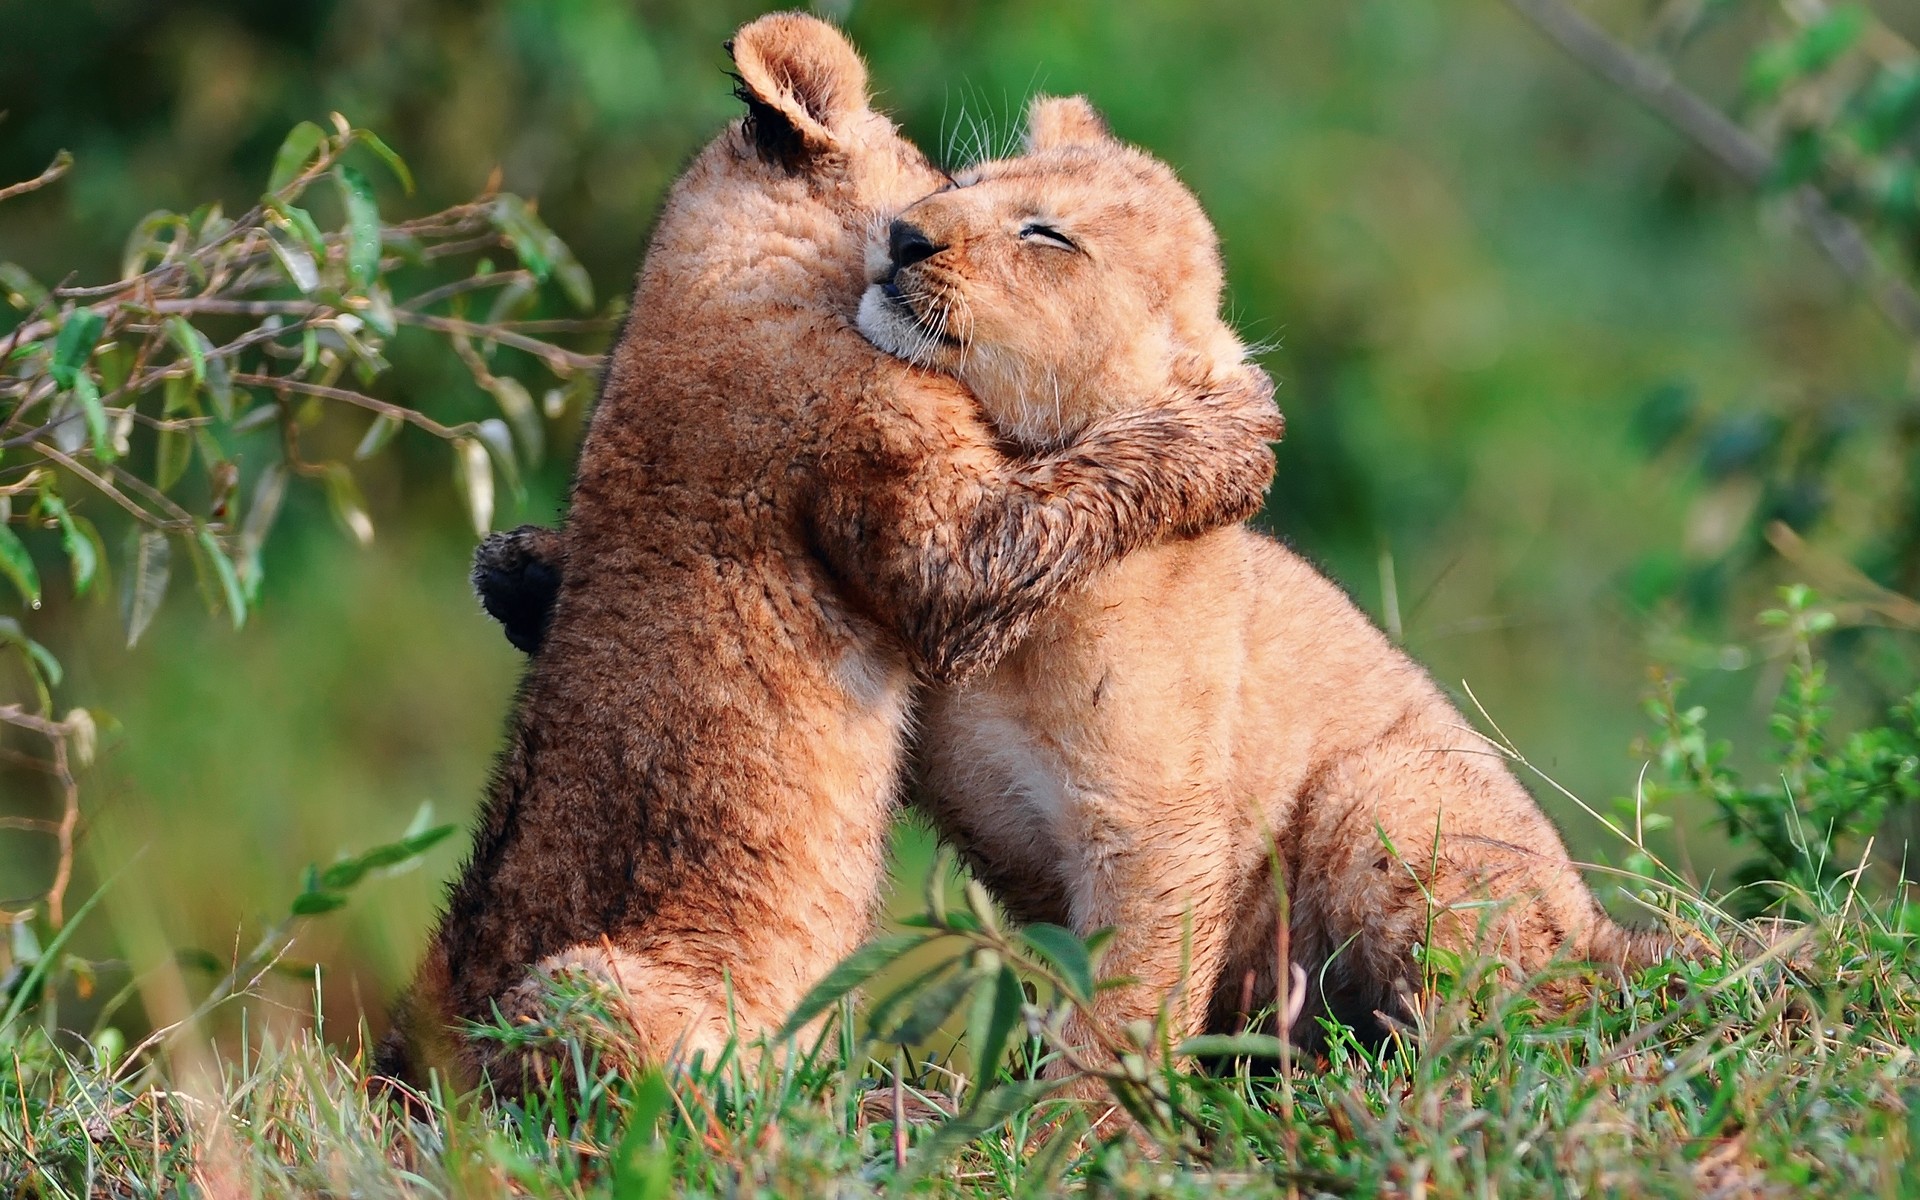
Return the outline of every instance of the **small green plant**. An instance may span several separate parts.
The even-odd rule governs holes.
[[[1712,802],[1734,844],[1748,854],[1732,871],[1739,906],[1752,910],[1786,897],[1805,910],[1805,897],[1859,885],[1870,842],[1894,811],[1911,810],[1920,797],[1920,692],[1893,705],[1882,722],[1839,738],[1832,729],[1831,692],[1824,663],[1815,654],[1816,639],[1834,628],[1835,619],[1806,587],[1783,588],[1783,606],[1763,612],[1760,622],[1783,637],[1786,656],[1785,677],[1770,719],[1772,769],[1765,783],[1750,783],[1732,764],[1732,744],[1709,737],[1705,708],[1681,705],[1679,681],[1663,677],[1646,705],[1657,732],[1646,749],[1656,765],[1634,807],[1658,810],[1680,797],[1702,797]]]

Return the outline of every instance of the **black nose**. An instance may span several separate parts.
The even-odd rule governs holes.
[[[933,244],[924,232],[917,227],[905,221],[896,219],[891,223],[889,231],[889,252],[895,267],[906,267],[931,257],[942,248]]]

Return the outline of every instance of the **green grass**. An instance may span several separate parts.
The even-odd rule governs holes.
[[[591,1043],[559,1026],[547,1041],[562,1081],[526,1100],[421,1095],[410,1108],[367,1090],[364,1038],[320,1021],[291,1033],[249,1031],[217,1053],[188,1028],[150,1056],[13,1021],[0,1052],[0,1187],[27,1196],[218,1194],[649,1196],[1086,1195],[1118,1196],[1397,1195],[1786,1195],[1914,1195],[1913,1146],[1920,1129],[1920,1000],[1910,908],[1868,904],[1846,884],[1801,900],[1814,916],[1790,953],[1726,954],[1652,970],[1566,1019],[1544,1020],[1523,996],[1492,989],[1473,967],[1444,978],[1397,1038],[1375,1053],[1338,1038],[1327,1060],[1209,1077],[1140,1063],[1115,1070],[1115,1090],[1147,1123],[1100,1140],[1087,1133],[1087,1112],[1032,1080],[1062,1014],[1085,990],[1072,946],[999,928],[978,902],[923,918],[910,934],[946,956],[947,974],[870,1006],[831,999],[858,971],[821,996],[827,1031],[754,1076],[735,1058],[672,1079],[597,1069]],[[1027,982],[994,1080],[973,1079],[966,1044],[995,1039],[994,981],[1014,962]],[[1674,901],[1670,917],[1733,945],[1735,926],[1712,905]],[[922,1052],[909,1056],[871,1035],[914,1025]],[[972,1032],[924,1036],[928,1023]]]

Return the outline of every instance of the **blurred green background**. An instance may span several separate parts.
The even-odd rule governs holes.
[[[1041,0],[862,3],[823,4],[867,53],[880,101],[928,151],[952,163],[1006,141],[1030,92],[1086,92],[1123,135],[1172,162],[1211,210],[1226,246],[1235,321],[1267,354],[1290,425],[1264,523],[1320,562],[1460,695],[1463,682],[1532,761],[1596,805],[1633,789],[1639,697],[1656,662],[1681,668],[1730,734],[1758,726],[1771,677],[1750,618],[1789,571],[1771,559],[1758,530],[1780,515],[1894,587],[1914,588],[1920,562],[1885,514],[1912,496],[1848,493],[1844,480],[1909,476],[1905,441],[1838,436],[1863,415],[1912,409],[1909,352],[1796,231],[1666,129],[1562,57],[1496,0],[1226,0],[1098,5]],[[0,254],[48,280],[114,278],[125,233],[149,209],[251,203],[289,126],[336,110],[387,138],[412,164],[420,190],[392,213],[423,213],[476,194],[496,168],[576,250],[603,295],[625,293],[660,196],[681,163],[733,113],[721,42],[760,5],[658,0],[315,0],[305,3],[2,0],[0,21],[0,181],[31,176],[62,146],[79,158],[70,179],[0,212]],[[483,787],[520,662],[470,597],[464,575],[472,538],[435,448],[406,439],[363,476],[380,535],[363,551],[330,522],[322,497],[298,490],[267,554],[263,611],[237,635],[178,588],[152,635],[129,653],[108,590],[28,623],[70,666],[66,700],[107,709],[123,727],[89,784],[88,877],[119,871],[113,906],[152,914],[169,940],[224,954],[296,891],[302,866],[397,835],[423,800],[463,820]],[[453,842],[415,873],[377,884],[304,936],[299,954],[330,966],[329,1001],[380,1001],[407,973],[462,848]],[[1848,712],[1906,685],[1900,646],[1868,630],[1835,644]],[[484,406],[470,380],[424,343],[382,386],[432,414]],[[1708,94],[1730,95],[1750,39],[1736,20],[1688,49],[1685,66]],[[577,430],[565,429],[522,503],[497,513],[496,526],[555,519]],[[0,896],[32,895],[48,871],[42,843],[0,831]],[[1593,821],[1539,787],[1579,854],[1610,854]],[[1682,821],[1687,856],[1704,875],[1718,862],[1718,839],[1697,812]],[[0,774],[9,804],[38,805],[35,779]],[[928,858],[925,834],[908,833],[900,873],[911,877]],[[1882,18],[1912,36],[1920,6],[1880,4]],[[1801,469],[1822,429],[1831,433],[1818,480]],[[1594,7],[1630,24],[1641,4]]]

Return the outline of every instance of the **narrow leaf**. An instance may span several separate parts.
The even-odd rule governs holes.
[[[61,531],[63,547],[69,559],[76,595],[84,595],[89,588],[97,570],[99,560],[94,541],[71,514],[63,500],[48,491],[42,495],[40,502],[45,511],[55,519]]]
[[[206,343],[204,338],[183,316],[175,315],[167,319],[165,325],[169,338],[190,364],[192,381],[197,384],[205,380],[206,372]]]
[[[331,890],[344,890],[359,882],[367,870],[367,866],[360,859],[349,859],[334,863],[320,873],[320,887]]]
[[[377,205],[370,182],[355,168],[341,164],[334,169],[346,215],[348,280],[355,289],[364,289],[377,277],[381,250],[379,217]]]
[[[893,934],[875,938],[843,960],[804,996],[775,1039],[783,1040],[792,1036],[821,1014],[862,985],[875,974],[931,939],[922,934]]]
[[[497,197],[489,212],[495,226],[509,242],[522,264],[542,282],[547,281],[553,266],[552,244],[557,240],[520,196],[502,195]]]
[[[444,824],[405,836],[402,843],[412,855],[419,855],[458,831],[459,826],[452,824]]]
[[[404,423],[399,418],[382,412],[375,417],[355,449],[353,457],[358,461],[364,461],[382,450]]]
[[[1013,1030],[1019,1022],[1026,996],[1010,965],[1002,964],[995,974],[991,987],[983,987],[975,996],[969,1023],[969,1038],[974,1052],[977,1081],[972,1107],[976,1107],[994,1082],[996,1072]]]
[[[961,971],[923,990],[918,996],[904,1020],[890,1030],[883,1033],[885,1040],[903,1045],[913,1045],[923,1042],[932,1035],[946,1022],[974,988],[984,982],[971,972]]]
[[[1236,1035],[1201,1035],[1188,1038],[1178,1044],[1175,1050],[1176,1055],[1184,1057],[1221,1058],[1252,1058],[1271,1059],[1280,1058],[1282,1051],[1281,1040],[1276,1036],[1253,1033],[1243,1033]]]
[[[325,485],[331,510],[337,522],[363,546],[370,544],[374,537],[374,527],[367,510],[364,498],[350,470],[343,463],[326,466]]]
[[[505,480],[509,489],[517,496],[522,493],[517,462],[514,455],[513,438],[506,423],[497,418],[489,418],[478,423],[475,430],[476,436],[486,447],[498,472]]]
[[[123,593],[123,616],[128,632],[127,647],[132,648],[147,628],[163,600],[169,582],[171,547],[166,535],[155,531],[136,531],[130,536],[130,552]]]
[[[320,272],[314,255],[292,235],[278,226],[269,224],[268,231],[271,250],[290,280],[302,294],[312,293],[320,285]]]
[[[246,601],[233,564],[211,531],[202,525],[197,532],[197,541],[217,579],[225,605],[236,631],[244,626],[247,615]]]
[[[91,375],[83,371],[73,381],[73,394],[83,411],[95,458],[102,463],[111,463],[117,459],[118,455],[97,385]]]
[[[1095,986],[1091,960],[1083,941],[1070,931],[1059,926],[1044,923],[1028,926],[1021,931],[1022,940],[1041,957],[1057,968],[1076,998],[1087,1000],[1093,996]]]
[[[309,916],[322,914],[339,909],[347,903],[346,897],[337,893],[322,891],[309,891],[301,894],[293,900],[290,911],[294,916]]]
[[[302,173],[325,139],[325,132],[312,122],[302,121],[289,132],[276,154],[268,184],[268,191],[272,193],[280,192]]]
[[[72,388],[79,376],[80,369],[89,359],[105,327],[105,318],[98,312],[85,308],[74,310],[62,324],[56,339],[53,358],[50,369],[57,385],[63,389]]]
[[[267,466],[256,481],[239,533],[237,548],[240,575],[248,591],[249,604],[257,600],[257,590],[261,577],[260,552],[276,520],[285,495],[289,474],[283,463],[275,462]]]
[[[491,529],[494,500],[493,476],[487,448],[475,438],[460,438],[455,445],[456,481],[465,500],[476,534],[483,536]]]
[[[415,188],[413,177],[404,160],[383,140],[369,130],[357,129],[352,132],[355,140],[364,145],[384,162],[397,178],[406,193],[411,195]]]
[[[0,523],[0,573],[6,576],[31,608],[37,610],[41,604],[41,586],[37,571],[27,548],[10,526]]]

